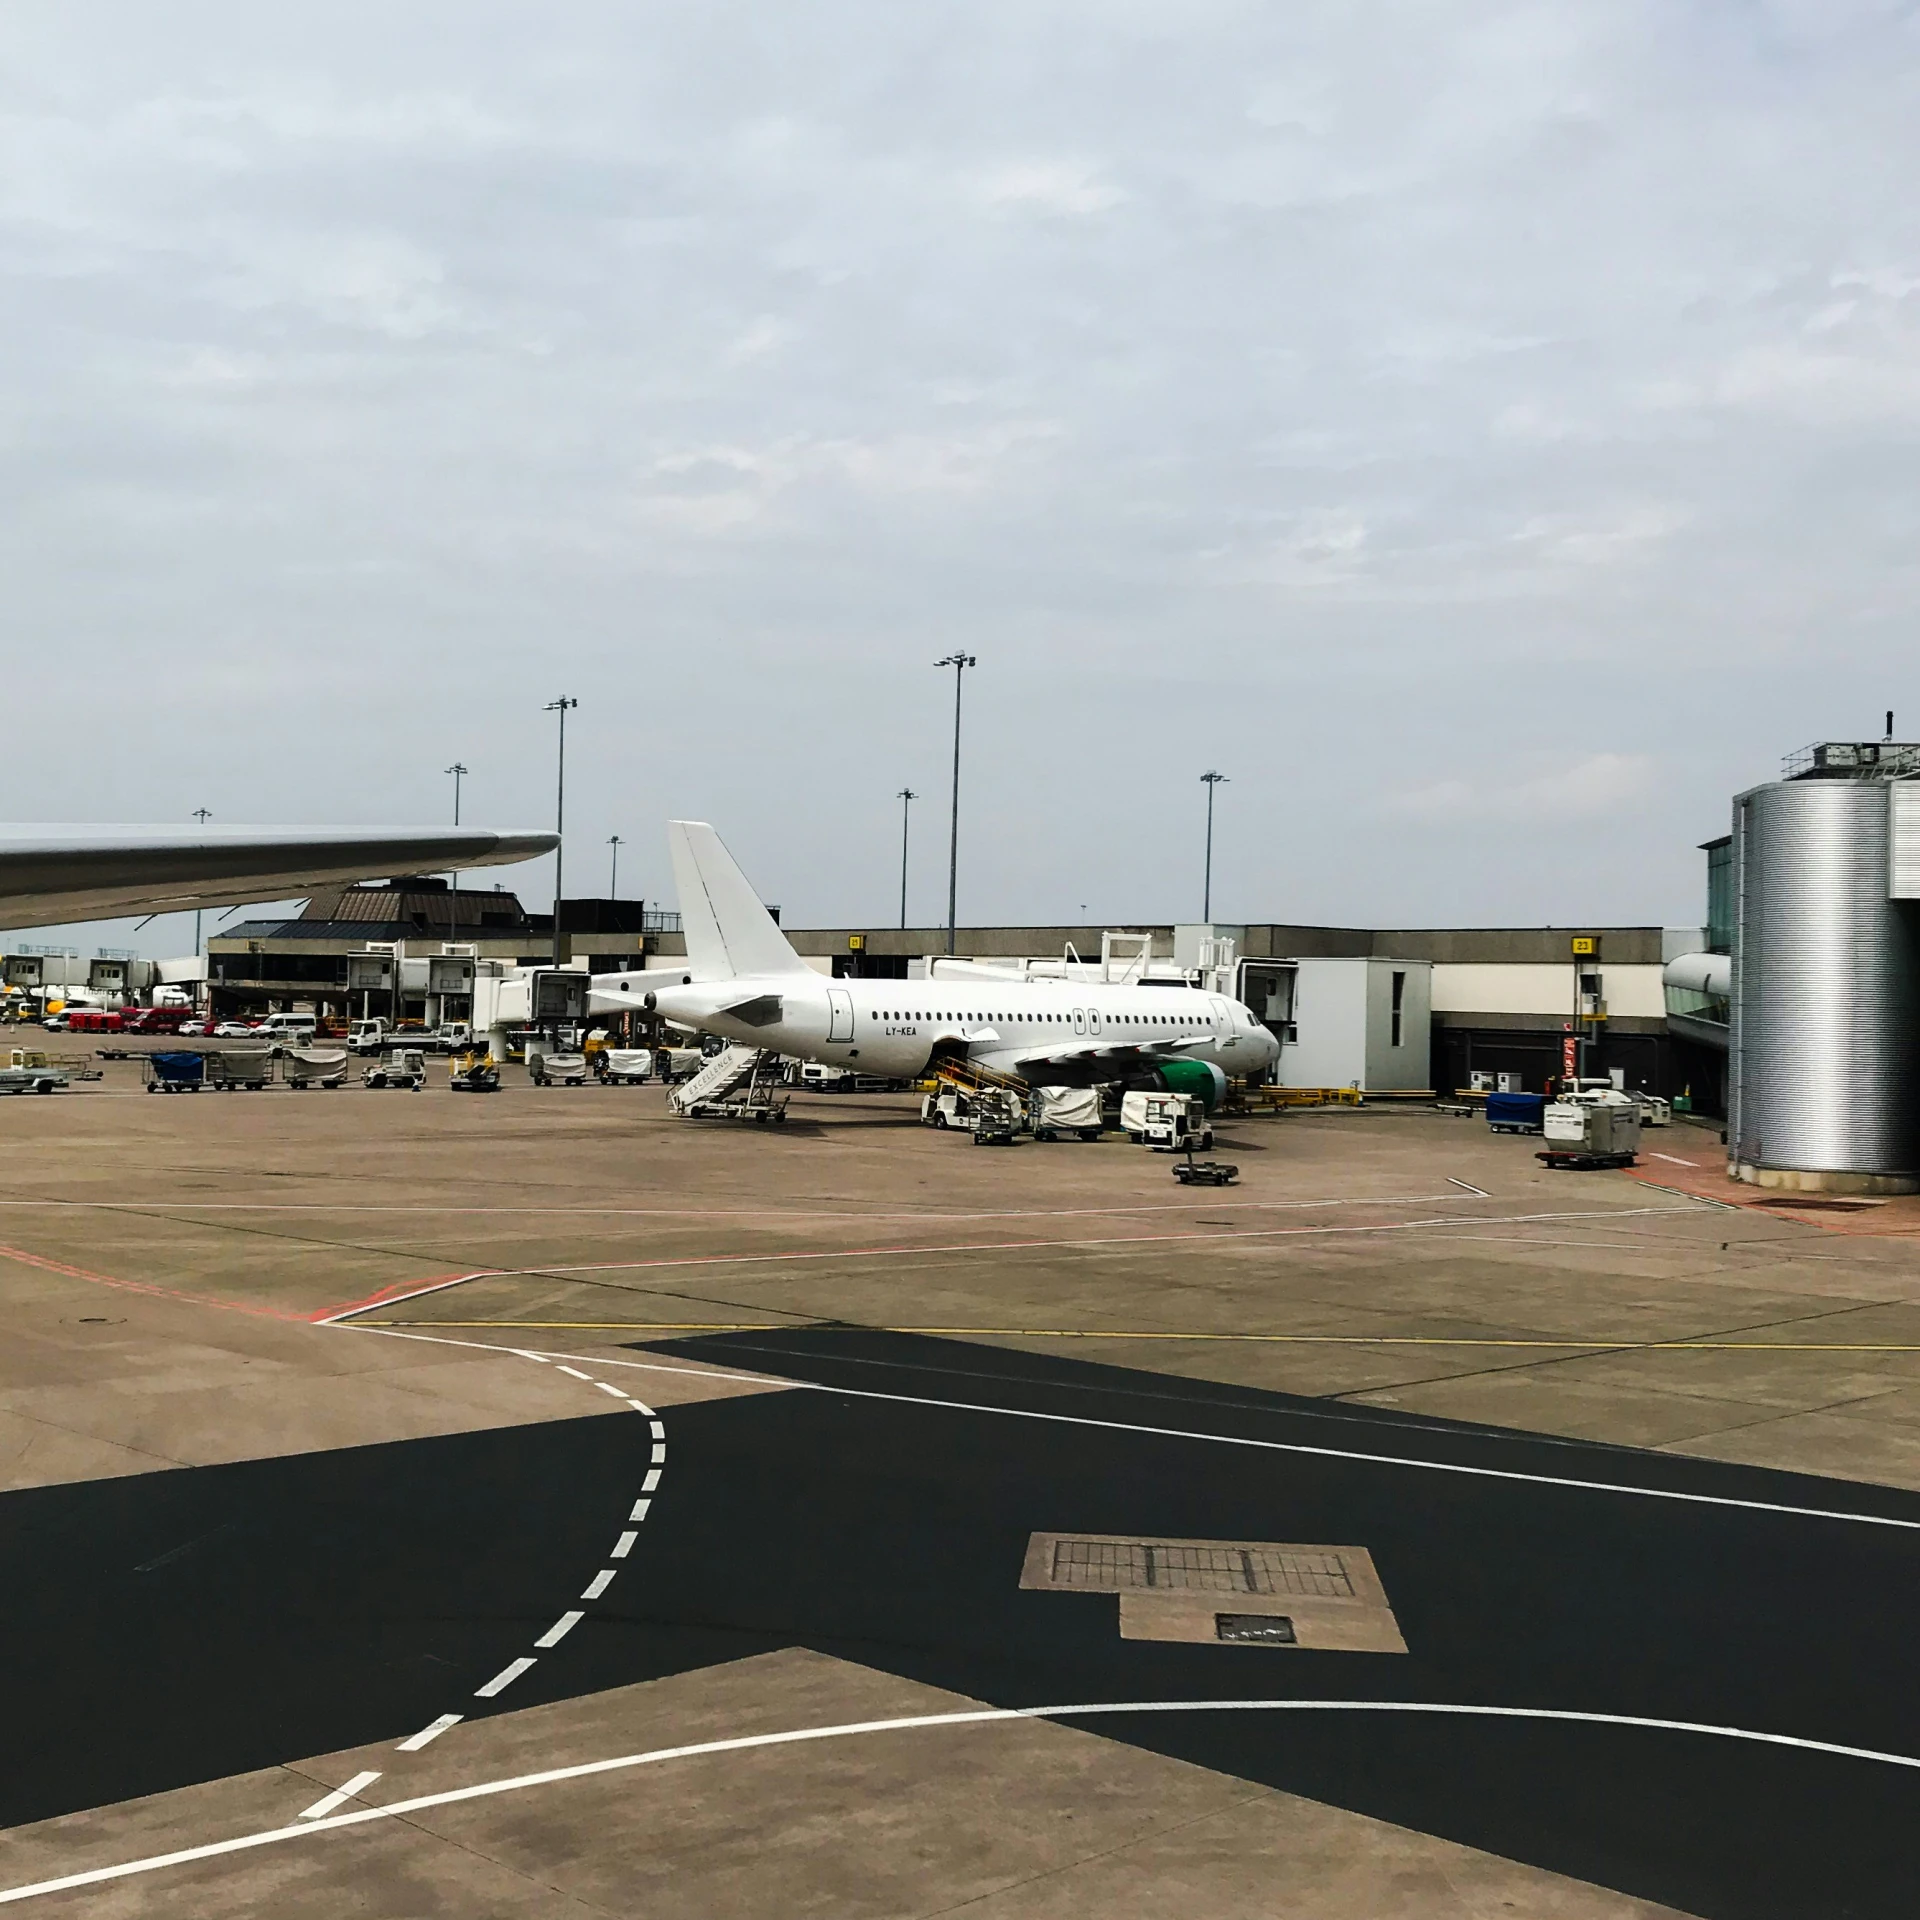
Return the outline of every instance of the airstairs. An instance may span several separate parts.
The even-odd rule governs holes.
[[[977,1093],[990,1088],[1002,1089],[1024,1097],[1030,1090],[1027,1082],[1019,1077],[963,1059],[942,1057],[932,1067],[932,1077],[943,1085],[968,1093]]]
[[[694,1077],[669,1092],[669,1103],[674,1111],[685,1117],[722,1117],[764,1120],[785,1118],[785,1102],[776,1100],[772,1088],[778,1072],[779,1054],[768,1050],[730,1045],[708,1062]]]

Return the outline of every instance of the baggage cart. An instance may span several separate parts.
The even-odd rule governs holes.
[[[334,1089],[342,1085],[347,1071],[348,1055],[344,1049],[288,1048],[281,1053],[282,1075],[290,1090],[303,1090],[310,1087]]]
[[[205,1058],[201,1053],[188,1051],[165,1051],[146,1055],[143,1064],[143,1078],[147,1093],[198,1093],[205,1083]]]
[[[223,1091],[264,1089],[273,1079],[273,1048],[268,1045],[247,1045],[211,1050],[204,1055],[206,1084]]]

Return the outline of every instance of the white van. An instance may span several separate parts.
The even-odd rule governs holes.
[[[317,1018],[313,1014],[287,1013],[270,1013],[261,1023],[257,1031],[263,1036],[281,1044],[294,1045],[306,1045],[315,1038],[317,1031]]]

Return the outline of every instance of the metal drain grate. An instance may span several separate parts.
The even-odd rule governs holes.
[[[1270,1545],[1198,1542],[1153,1542],[1081,1537],[1055,1540],[1048,1584],[1059,1589],[1127,1593],[1288,1595],[1301,1597],[1354,1598],[1356,1587],[1340,1555],[1334,1551],[1290,1550]]]
[[[1282,1616],[1219,1613],[1215,1615],[1216,1636],[1219,1641],[1238,1644],[1298,1645],[1292,1619]]]

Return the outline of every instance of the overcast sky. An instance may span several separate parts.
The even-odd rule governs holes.
[[[952,682],[932,661],[970,650],[959,913],[973,922],[1197,918],[1206,769],[1221,770],[1215,917],[1406,925],[1699,921],[1703,838],[1724,830],[1728,796],[1814,737],[1875,737],[1890,705],[1919,738],[1920,28],[1913,6],[1850,0],[1015,4],[105,5],[10,8],[0,32],[0,464],[6,727],[0,811],[13,819],[409,823],[447,818],[458,758],[470,821],[551,824],[554,696],[581,698],[569,730],[569,891],[604,891],[608,835],[623,835],[622,891],[665,895],[664,818],[710,817],[793,925],[887,924],[898,914],[899,788],[915,787],[911,915],[943,916]],[[531,906],[551,896],[547,861],[518,878]]]

